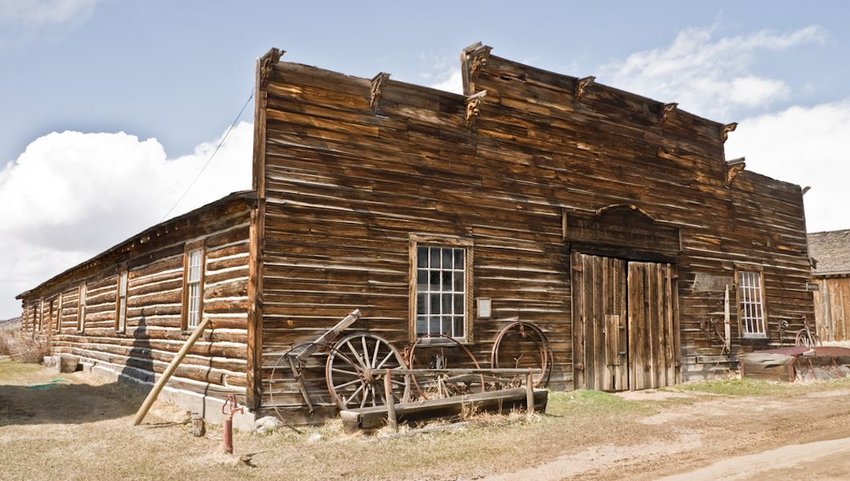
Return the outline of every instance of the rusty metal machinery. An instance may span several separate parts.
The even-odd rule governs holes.
[[[533,377],[534,386],[546,387],[552,374],[553,360],[553,354],[547,337],[541,328],[535,324],[527,321],[514,321],[503,328],[496,338],[491,353],[491,367],[496,368],[538,368],[541,372]]]

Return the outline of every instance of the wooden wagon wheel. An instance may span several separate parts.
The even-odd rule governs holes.
[[[553,354],[546,335],[536,324],[525,321],[514,321],[501,330],[494,343],[491,353],[491,367],[496,368],[536,368],[541,369],[541,374],[533,376],[534,386],[546,386],[551,376],[553,364]]]
[[[463,375],[451,377],[440,377],[435,381],[422,383],[425,385],[420,385],[415,375],[411,375],[412,383],[416,390],[417,394],[420,399],[430,399],[426,391],[436,382],[437,389],[438,393],[443,391],[450,392],[449,386],[454,386],[456,392],[449,395],[461,394],[468,388],[471,378],[480,382],[480,389],[483,394],[486,390],[484,375],[471,376],[467,375]],[[410,347],[406,352],[407,358],[407,365],[412,369],[414,368],[415,352],[420,343],[426,339],[441,339],[449,345],[453,344],[461,349],[469,358],[476,369],[480,369],[480,365],[471,351],[458,340],[443,334],[434,336],[418,338]],[[464,385],[463,389],[457,389]],[[447,347],[443,345],[439,347]]]
[[[385,405],[385,393],[383,385],[383,379],[386,369],[393,369],[405,366],[402,355],[386,340],[376,335],[368,333],[351,333],[336,342],[326,361],[325,377],[330,396],[340,409]],[[409,386],[406,380],[393,379],[393,395],[397,402],[407,397]]]

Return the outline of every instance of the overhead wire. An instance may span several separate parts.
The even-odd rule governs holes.
[[[185,197],[207,168],[215,157],[233,129],[239,121],[244,113],[245,110],[253,98],[256,90],[253,87],[248,98],[242,107],[238,114],[225,132],[221,139],[205,163],[191,182],[176,201],[160,220],[159,222],[166,220],[169,216]]]

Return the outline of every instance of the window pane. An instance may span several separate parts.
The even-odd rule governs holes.
[[[442,291],[452,291],[452,271],[442,271]]]
[[[430,294],[430,307],[429,314],[438,314],[441,312],[440,303],[440,294]]]
[[[454,269],[464,269],[464,257],[465,251],[462,249],[454,249]]]
[[[455,294],[454,297],[454,303],[453,301],[454,309],[454,314],[464,314],[464,294]]]
[[[417,294],[417,308],[416,313],[419,315],[423,315],[428,314],[428,309],[427,294]]]
[[[440,290],[440,270],[433,270],[429,272],[429,290],[435,292]]]
[[[442,307],[441,314],[452,314],[452,294],[442,294]]]
[[[419,315],[421,316],[417,316],[417,320],[416,329],[417,333],[421,336],[427,334],[428,323],[427,320],[428,320],[427,316]]]
[[[428,287],[428,270],[419,270],[417,273],[417,292],[425,292]]]
[[[452,249],[442,249],[442,269],[452,269]]]
[[[442,316],[441,321],[441,334],[451,337],[453,336],[452,329],[452,320],[451,316]]]
[[[454,332],[453,337],[463,337],[464,333],[463,316],[454,316],[453,319],[454,328]]]
[[[428,266],[428,247],[417,247],[417,267],[424,268]]]
[[[430,252],[430,268],[439,268],[441,264],[440,255],[440,248],[436,247],[429,248]]]
[[[465,286],[464,282],[465,274],[464,272],[454,272],[454,276],[453,289],[456,292],[465,292]]]
[[[435,316],[433,315],[429,317],[429,335],[436,335],[440,333],[440,316]]]

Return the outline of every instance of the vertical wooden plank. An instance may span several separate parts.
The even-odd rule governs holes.
[[[655,363],[656,355],[657,324],[656,322],[657,314],[656,309],[657,287],[654,281],[654,276],[655,264],[643,263],[639,263],[644,273],[645,282],[644,295],[644,302],[646,307],[645,314],[645,363],[647,387],[652,388],[657,387],[656,382],[656,376],[657,372]]]
[[[672,266],[666,263],[663,273],[665,300],[665,311],[664,315],[665,323],[665,329],[667,333],[667,338],[665,348],[665,362],[666,380],[668,386],[677,383],[675,374],[677,353],[675,343],[676,334],[674,326],[673,313],[673,304],[675,293],[673,292],[672,273]]]
[[[593,329],[594,341],[593,358],[594,356],[594,375],[595,389],[600,390],[604,390],[603,385],[604,373],[606,365],[605,361],[604,338],[604,318],[603,303],[605,292],[603,288],[604,272],[604,258],[596,256],[594,256],[593,308],[594,312],[593,319],[594,325]]]
[[[653,264],[653,283],[655,287],[657,297],[654,303],[656,307],[654,320],[656,328],[655,362],[654,363],[656,372],[655,379],[655,386],[660,387],[668,385],[666,375],[666,356],[665,347],[667,343],[667,332],[665,320],[665,303],[667,296],[663,275],[666,264]]]
[[[584,374],[585,356],[584,288],[583,263],[583,256],[577,252],[573,252],[571,256],[571,266],[572,278],[571,283],[572,303],[573,363],[574,389],[586,388],[586,382]]]
[[[681,376],[681,364],[680,360],[681,354],[681,330],[679,306],[678,282],[673,275],[672,268],[669,271],[669,281],[671,286],[670,290],[672,298],[673,340],[674,364],[674,383],[678,384],[682,381]]]
[[[638,294],[638,271],[634,263],[629,263],[628,266],[628,319],[629,369],[629,386],[630,390],[636,390],[641,388],[638,385],[638,366],[640,366],[639,347],[639,334],[640,316],[639,311],[640,297]]]
[[[600,259],[602,272],[602,286],[600,294],[596,296],[601,305],[601,309],[599,315],[601,322],[601,327],[599,335],[599,354],[598,359],[601,361],[597,363],[600,378],[600,388],[604,391],[610,391],[614,388],[612,384],[613,365],[613,361],[609,347],[611,340],[611,333],[609,329],[609,322],[611,290],[611,259],[604,257]]]
[[[620,340],[618,348],[621,354],[621,362],[619,370],[619,390],[624,390],[629,389],[629,365],[630,361],[628,355],[628,323],[627,300],[628,296],[627,271],[627,263],[621,259],[616,262],[618,266],[617,273],[618,279],[617,283],[618,289],[618,311],[620,315]]]

